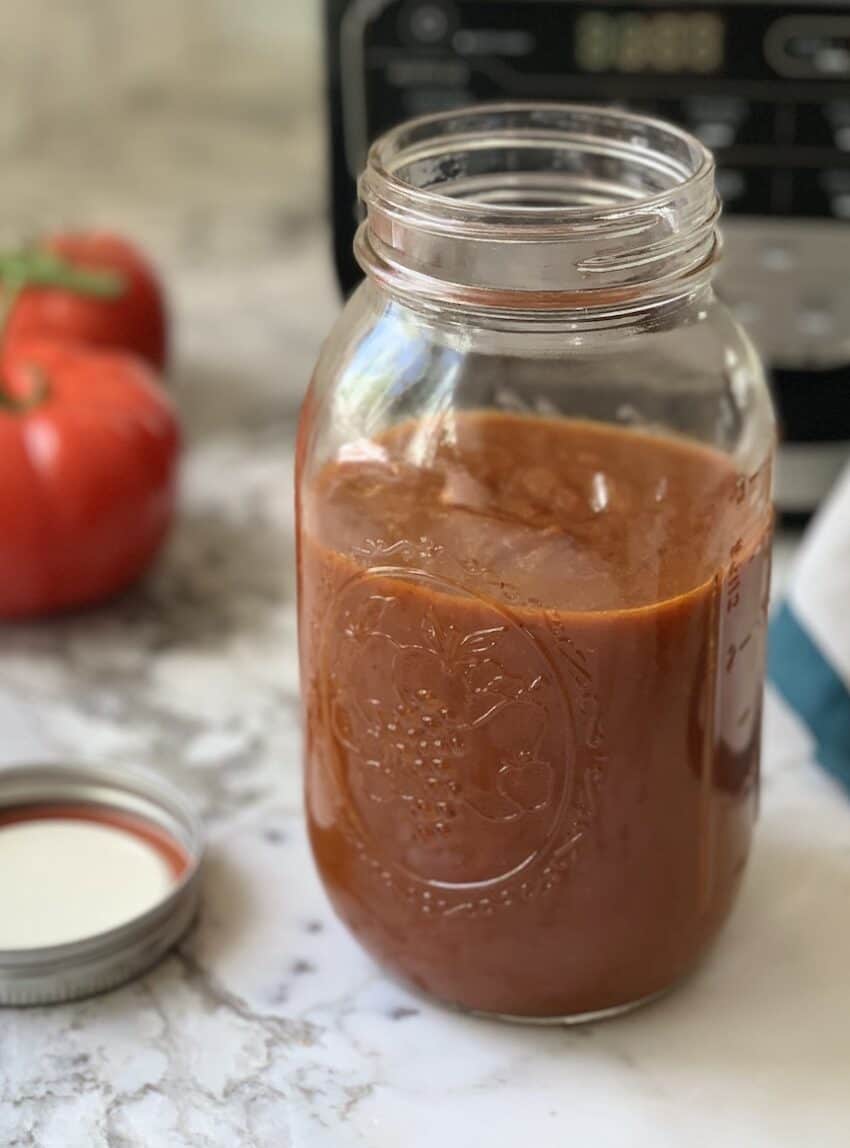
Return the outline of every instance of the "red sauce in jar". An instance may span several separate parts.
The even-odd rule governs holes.
[[[745,482],[721,453],[680,440],[583,421],[457,412],[437,423],[411,421],[374,440],[349,446],[302,491],[300,564],[301,642],[306,721],[306,792],[311,840],[320,872],[338,912],[377,959],[422,989],[463,1007],[528,1017],[574,1016],[624,1006],[665,989],[695,963],[729,912],[746,861],[756,800],[770,527],[763,474]]]

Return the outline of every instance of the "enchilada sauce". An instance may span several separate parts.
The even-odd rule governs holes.
[[[722,453],[675,439],[583,421],[457,412],[442,423],[412,422],[347,449],[305,484],[300,561],[302,672],[306,719],[306,790],[310,832],[317,865],[337,911],[379,961],[427,992],[467,1008],[527,1017],[576,1016],[631,1004],[669,986],[696,962],[730,909],[747,857],[757,794],[764,629],[769,573],[769,476],[740,477]]]

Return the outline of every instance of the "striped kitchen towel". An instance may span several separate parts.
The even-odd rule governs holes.
[[[788,593],[771,620],[768,649],[768,671],[771,682],[812,733],[818,761],[850,791],[850,467],[849,463],[829,498],[805,534],[791,577]]]

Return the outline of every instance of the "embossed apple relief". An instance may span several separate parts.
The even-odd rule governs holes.
[[[529,866],[554,831],[570,779],[571,726],[565,700],[542,651],[510,615],[451,583],[411,570],[375,572],[358,576],[342,589],[325,623],[323,647],[327,729],[339,784],[345,787],[354,827],[372,857],[422,880],[456,886],[493,881]]]

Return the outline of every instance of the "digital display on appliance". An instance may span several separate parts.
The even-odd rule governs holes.
[[[576,16],[574,50],[578,68],[587,73],[608,72],[628,74],[651,73],[662,74],[689,73],[706,75],[720,71],[723,66],[725,28],[721,16],[711,12],[657,12],[618,10],[614,12],[586,12]]]

